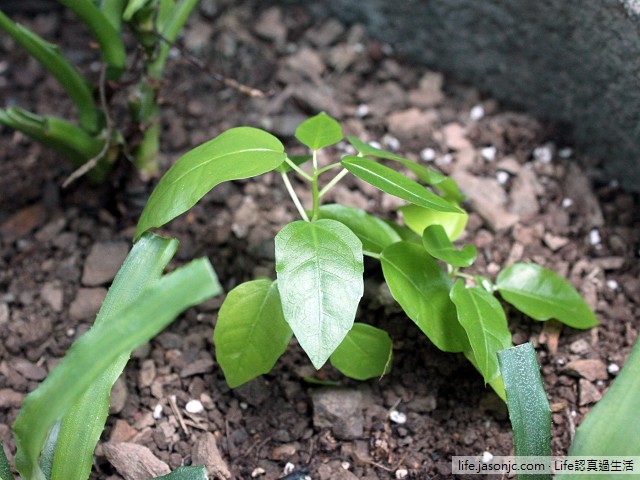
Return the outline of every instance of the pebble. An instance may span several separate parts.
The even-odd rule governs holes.
[[[494,456],[493,454],[487,451],[484,451],[481,458],[481,462],[486,464],[487,463],[491,462],[493,460]]]
[[[497,152],[497,150],[495,146],[489,146],[481,149],[481,155],[484,160],[490,162],[495,160]]]
[[[331,388],[324,388],[313,391],[311,397],[313,405],[313,423],[316,428],[330,428],[337,439],[347,440],[359,438],[363,435],[364,421],[362,410],[363,397],[360,391],[351,389]]]
[[[46,282],[42,287],[40,291],[40,296],[51,308],[55,312],[61,312],[63,307],[63,302],[64,296],[62,287],[58,284],[54,282]]]
[[[47,376],[47,372],[44,368],[37,365],[25,359],[20,359],[19,358],[11,362],[11,367],[26,379],[38,381],[43,380]]]
[[[128,391],[126,382],[123,376],[120,376],[116,381],[113,386],[111,390],[110,401],[109,414],[118,414],[123,410],[127,400],[128,396]]]
[[[600,233],[598,229],[593,229],[589,232],[588,239],[590,244],[596,246],[600,245],[601,243],[601,238]]]
[[[119,443],[107,443],[103,444],[103,451],[107,459],[120,475],[130,480],[143,480],[169,474],[170,470],[168,465],[153,454],[150,449],[144,446],[127,442],[121,442]]]
[[[398,410],[392,410],[389,414],[389,419],[393,422],[397,424],[402,424],[406,423],[407,419],[407,417],[405,413],[397,411]]]
[[[501,170],[496,173],[496,179],[500,185],[506,185],[510,177],[509,173],[505,171]]]
[[[271,453],[271,459],[281,461],[292,457],[296,454],[297,450],[296,446],[292,444],[285,444],[274,448]]]
[[[563,371],[569,374],[584,378],[590,381],[605,380],[608,378],[607,369],[604,363],[598,359],[581,359],[569,362],[563,369]]]
[[[210,372],[213,369],[214,363],[213,359],[209,358],[202,358],[204,359],[199,359],[189,364],[180,371],[180,377],[184,378],[196,375]]]
[[[204,407],[201,401],[197,400],[190,400],[185,404],[185,409],[187,412],[195,414],[200,413],[204,411]]]
[[[282,45],[286,42],[287,32],[287,28],[283,21],[283,18],[281,9],[277,7],[271,7],[263,12],[256,21],[254,28],[256,33],[262,37],[272,41],[277,45]]]
[[[546,144],[535,148],[533,152],[533,158],[543,163],[550,163],[553,158],[553,149],[550,144]]]
[[[370,114],[370,110],[367,104],[359,104],[356,109],[355,115],[359,118],[363,118]]]
[[[129,251],[129,244],[126,242],[101,242],[93,245],[84,264],[82,279],[83,284],[90,287],[102,285],[112,280],[120,268]]]
[[[10,316],[10,312],[9,305],[6,303],[0,303],[0,326],[2,326],[8,323]]]
[[[260,467],[257,467],[252,471],[251,476],[252,478],[256,478],[266,473],[266,470]]]
[[[139,386],[143,388],[151,386],[156,376],[156,368],[155,363],[152,359],[148,359],[143,361],[140,369],[138,382]]]
[[[612,363],[607,366],[607,371],[612,375],[616,375],[620,372],[620,368],[616,363]]]
[[[608,288],[615,291],[616,290],[619,288],[619,285],[617,281],[612,279],[606,281],[606,284]]]
[[[567,208],[571,207],[573,204],[574,203],[572,199],[570,198],[565,197],[561,202],[561,206],[566,209]]]
[[[395,473],[395,478],[400,480],[403,479],[407,478],[408,474],[409,473],[407,469],[401,468],[402,469],[397,469]]]
[[[588,342],[584,339],[578,339],[570,344],[569,349],[572,353],[581,355],[586,353],[590,351],[592,349],[591,348]]]
[[[0,389],[0,409],[17,408],[21,406],[24,395],[11,389],[7,388],[2,388],[4,389]]]
[[[76,321],[90,319],[96,316],[99,309],[107,294],[107,290],[104,288],[79,288],[74,299],[71,304],[69,310],[69,315],[71,319]]]
[[[158,420],[158,419],[162,418],[163,409],[162,405],[158,404],[154,407],[152,415],[154,419]]]
[[[430,162],[434,161],[436,157],[436,151],[432,148],[426,148],[420,151],[420,157],[423,161]]]
[[[432,111],[422,111],[417,108],[413,107],[408,109],[394,112],[387,117],[388,128],[391,133],[399,138],[406,139],[424,137],[432,131],[438,115]]]
[[[579,379],[579,405],[582,406],[595,403],[599,401],[602,397],[602,395],[596,387],[590,382],[584,379]]]
[[[485,115],[485,110],[483,106],[481,105],[476,105],[471,108],[469,115],[471,120],[476,121],[478,121],[482,119]]]

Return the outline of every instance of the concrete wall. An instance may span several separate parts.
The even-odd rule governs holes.
[[[640,0],[326,0],[309,6],[318,14],[337,16],[345,21],[365,23],[371,35],[392,44],[413,59],[469,82],[499,99],[522,107],[540,117],[571,123],[579,147],[596,158],[603,159],[606,177],[620,180],[627,189],[640,190]]]

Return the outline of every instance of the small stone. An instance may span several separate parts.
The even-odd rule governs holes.
[[[571,375],[572,375],[584,378],[590,381],[605,380],[608,378],[607,370],[605,365],[600,359],[582,359],[569,362],[564,368],[563,371]]]
[[[162,418],[163,409],[162,405],[158,404],[154,407],[152,415],[154,419],[158,420],[158,419]]]
[[[387,118],[388,128],[392,134],[403,139],[423,137],[433,130],[433,127],[437,119],[437,114],[433,111],[421,111],[416,107],[391,113]]]
[[[104,284],[112,280],[120,268],[129,251],[129,244],[125,242],[101,242],[93,245],[85,262],[83,271],[82,282],[85,286],[96,286]]]
[[[233,222],[231,228],[236,237],[241,239],[246,238],[251,227],[258,221],[259,215],[257,206],[252,198],[248,197],[245,197],[240,207],[235,210]]]
[[[593,229],[589,232],[588,239],[590,244],[596,246],[601,244],[601,238],[600,233],[598,229]]]
[[[113,386],[111,390],[109,413],[114,414],[120,413],[124,409],[128,396],[128,392],[125,379],[121,375],[116,381]]]
[[[118,443],[107,443],[103,444],[103,451],[107,459],[120,475],[129,480],[143,480],[169,474],[170,470],[169,466],[154,455],[149,448],[137,444],[125,442]]]
[[[180,371],[180,377],[184,378],[189,377],[195,375],[206,373],[212,371],[214,365],[214,361],[210,358],[202,358],[204,359],[199,359],[189,364]]]
[[[132,427],[126,421],[122,419],[117,419],[109,437],[109,443],[115,443],[126,442],[130,440],[138,433],[136,429]]]
[[[510,177],[509,173],[505,171],[501,170],[496,173],[496,179],[500,185],[506,185]]]
[[[314,412],[313,417],[313,423],[318,428],[330,428],[337,438],[346,440],[359,438],[363,435],[364,421],[362,410],[362,393],[358,390],[334,388],[324,388],[312,391],[312,400]]]
[[[150,387],[154,380],[156,376],[156,368],[155,363],[152,359],[147,359],[142,362],[141,368],[139,374],[139,386],[143,388]]]
[[[0,327],[4,326],[9,320],[10,316],[10,312],[9,305],[6,303],[0,303]]]
[[[282,10],[278,7],[272,7],[262,12],[255,24],[254,28],[256,33],[262,37],[272,41],[277,45],[282,45],[286,42],[287,32],[287,28],[283,21]]]
[[[359,104],[356,109],[355,115],[359,118],[363,118],[370,114],[370,110],[367,104]]]
[[[544,234],[543,239],[544,243],[554,252],[565,246],[569,243],[569,239],[565,237],[558,236],[547,232]]]
[[[288,459],[295,455],[297,451],[297,449],[294,445],[290,444],[285,444],[274,448],[271,453],[271,459],[280,461],[283,460]]]
[[[252,471],[251,476],[252,478],[256,478],[266,473],[265,469],[261,468],[262,467],[257,467]]]
[[[444,99],[444,95],[442,91],[443,81],[443,75],[435,72],[426,72],[419,82],[419,88],[409,92],[409,102],[413,105],[420,108],[427,108],[436,106],[442,103]]]
[[[198,400],[190,400],[186,403],[185,408],[185,410],[190,413],[196,414],[200,413],[204,411],[204,407],[202,403]]]
[[[17,359],[11,362],[11,367],[21,375],[25,378],[31,380],[40,381],[44,379],[47,375],[47,371],[43,368],[25,359]]]
[[[536,175],[530,163],[523,168],[515,178],[510,192],[511,204],[510,210],[512,213],[525,218],[531,217],[538,213],[539,207],[537,196],[537,192],[540,188]]]
[[[408,476],[408,470],[403,468],[402,468],[395,470],[395,478],[399,480],[404,479]]]
[[[435,410],[437,406],[437,400],[435,396],[429,394],[427,395],[417,395],[407,404],[407,408],[419,413],[427,413],[431,412]]]
[[[487,463],[491,462],[493,460],[494,456],[493,454],[487,451],[484,451],[481,458],[481,462],[486,464]]]
[[[484,160],[489,162],[494,161],[497,153],[497,148],[494,146],[489,146],[481,149],[481,155]]]
[[[431,162],[435,160],[436,156],[436,151],[432,148],[424,148],[420,153],[420,157],[423,161],[427,162]]]
[[[79,288],[75,298],[72,302],[69,309],[69,315],[71,319],[76,321],[89,319],[95,317],[100,308],[100,307],[106,296],[107,290],[103,288]]]
[[[63,307],[63,290],[61,286],[56,283],[52,282],[47,282],[42,286],[40,293],[40,297],[51,307],[54,312],[61,312]]]
[[[9,388],[5,388],[0,390],[0,409],[14,408],[18,408],[21,406],[24,395]]]
[[[407,417],[405,413],[397,411],[398,410],[392,410],[389,414],[389,419],[393,422],[397,424],[402,424],[406,423],[407,419]]]
[[[478,121],[484,117],[485,115],[485,110],[483,106],[481,105],[476,105],[471,108],[469,116],[472,121]]]
[[[617,375],[620,371],[620,368],[617,364],[613,363],[612,363],[607,366],[607,370],[609,374],[613,375]]]
[[[205,465],[208,475],[213,478],[219,478],[225,480],[230,480],[232,476],[227,464],[220,453],[215,436],[211,432],[207,432],[196,441],[192,451],[192,464],[197,465]]]
[[[572,353],[581,355],[585,354],[591,350],[589,343],[584,339],[578,339],[570,344],[569,348]]]
[[[546,144],[535,148],[533,152],[533,158],[543,163],[550,163],[553,158],[553,148],[551,144]]]
[[[602,395],[596,387],[590,382],[584,379],[580,379],[579,382],[579,405],[582,406],[595,403],[599,401],[602,397]]]

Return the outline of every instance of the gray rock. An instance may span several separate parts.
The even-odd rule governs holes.
[[[579,379],[579,405],[582,406],[595,403],[599,401],[602,397],[602,395],[596,387],[590,382],[584,379]]]
[[[9,305],[6,303],[0,303],[0,327],[2,327],[7,323],[8,323],[10,316],[10,312]]]
[[[69,313],[71,319],[75,321],[89,319],[95,317],[107,293],[107,290],[103,288],[79,288],[75,298],[70,306]]]
[[[40,293],[40,297],[51,307],[54,312],[61,312],[63,305],[63,300],[64,296],[62,287],[58,284],[53,282],[47,282],[42,286]]]
[[[24,377],[30,380],[34,380],[38,381],[42,380],[46,377],[47,373],[46,369],[43,368],[25,359],[16,359],[11,363],[11,367],[14,369]]]
[[[335,388],[322,388],[312,392],[311,396],[314,410],[313,419],[314,426],[317,428],[330,428],[336,438],[347,440],[359,438],[363,435],[364,418],[362,413],[363,403],[362,393],[358,390]]]
[[[105,242],[94,244],[85,262],[83,272],[82,283],[87,286],[97,286],[112,281],[128,253],[129,249],[129,244],[125,242]]]
[[[598,359],[582,359],[580,360],[575,360],[570,362],[564,367],[563,371],[574,376],[585,378],[590,381],[605,380],[608,378],[608,374],[605,363]]]
[[[14,408],[18,408],[22,404],[22,400],[24,395],[9,388],[0,389],[0,409]]]
[[[115,414],[120,413],[124,409],[128,396],[128,392],[125,380],[123,376],[122,376],[117,379],[112,388],[110,397],[110,401],[109,414]]]

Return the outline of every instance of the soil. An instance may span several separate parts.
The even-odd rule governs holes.
[[[292,134],[300,120],[323,109],[343,122],[345,131],[454,175],[468,196],[469,229],[461,241],[475,244],[480,253],[473,271],[494,278],[500,268],[516,261],[535,261],[568,277],[596,311],[601,324],[588,332],[525,319],[507,308],[515,344],[531,341],[536,347],[546,390],[553,409],[553,454],[565,454],[578,425],[614,379],[637,337],[640,302],[638,199],[598,176],[600,162],[573,150],[568,130],[506,108],[470,87],[405,61],[393,47],[368,38],[360,26],[346,26],[333,19],[319,24],[302,9],[259,6],[260,2],[202,1],[177,48],[173,50],[163,91],[162,170],[184,152],[232,126],[253,125],[272,131],[295,150]],[[112,395],[112,413],[96,452],[92,478],[116,480],[128,474],[119,462],[138,443],[172,469],[203,457],[221,477],[277,479],[294,470],[293,478],[334,479],[451,478],[451,455],[510,455],[513,445],[506,408],[462,355],[440,353],[399,310],[385,290],[379,269],[373,262],[366,267],[366,289],[358,318],[387,328],[394,341],[393,372],[382,379],[355,383],[327,367],[316,373],[295,341],[271,373],[230,391],[215,360],[212,335],[222,296],[187,311],[164,332],[135,352]],[[73,169],[67,161],[5,127],[0,133],[0,438],[11,459],[16,450],[10,429],[22,400],[50,371],[76,338],[87,330],[131,241],[134,225],[157,178],[143,179],[124,160],[105,184],[93,185],[83,179],[64,190],[60,186]],[[226,291],[258,275],[274,276],[273,236],[297,215],[278,176],[267,174],[261,178],[220,185],[191,211],[161,230],[182,243],[170,269],[202,255],[209,257]],[[56,82],[5,35],[0,35],[0,100],[3,105],[17,104],[38,112],[73,116],[73,108]],[[99,54],[90,47],[87,32],[68,12],[17,12],[13,16],[48,39],[64,46],[65,53],[93,79],[98,79]],[[358,181],[345,180],[336,187],[333,199],[394,219],[397,201]],[[336,391],[308,382],[308,378],[338,381],[343,402],[357,402],[354,415],[328,423],[320,412]],[[189,59],[192,55],[213,71],[266,92],[265,98],[252,98],[218,82]],[[586,359],[607,374],[594,381],[570,375],[563,367],[570,361]],[[203,412],[190,413],[184,408],[189,400],[201,401]],[[114,86],[114,117],[125,96]]]

